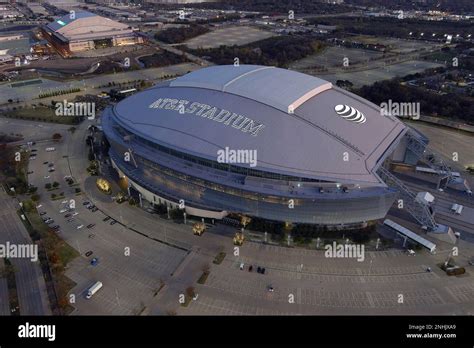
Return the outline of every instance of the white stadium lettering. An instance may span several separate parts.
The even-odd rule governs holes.
[[[249,120],[251,121],[241,130],[244,132],[248,132],[253,135],[256,136],[259,131],[265,127],[263,124],[258,124],[256,125],[253,120]]]
[[[245,133],[249,133],[253,136],[257,136],[261,130],[265,128],[264,124],[259,123],[254,120],[244,116],[222,109],[205,104],[181,99],[160,98],[148,105],[150,109],[158,109],[173,110],[180,114],[191,114],[212,120],[240,130]]]
[[[159,108],[162,101],[161,97],[160,99],[157,100],[151,104],[150,104],[149,108]]]
[[[174,109],[176,104],[178,103],[178,99],[168,99],[168,102],[166,106],[165,105],[165,109]]]
[[[229,111],[225,110],[221,110],[219,113],[213,120],[219,122],[223,122],[232,114]]]
[[[197,107],[199,107],[200,103],[194,102],[192,104],[191,102],[190,108],[186,109],[185,112],[188,113],[192,114],[193,113],[196,111]]]
[[[212,107],[212,108],[205,112],[202,116],[203,117],[211,119],[213,119],[217,111],[217,108],[216,107]]]
[[[229,125],[232,121],[234,119],[238,116],[239,116],[238,114],[234,113],[232,113],[232,115],[229,119],[224,122],[225,125]]]
[[[201,116],[202,116],[202,113],[207,110],[211,108],[212,107],[206,104],[201,104],[201,108],[196,114],[196,115]]]

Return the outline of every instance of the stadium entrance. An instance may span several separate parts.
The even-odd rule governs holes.
[[[101,39],[99,40],[94,40],[94,45],[95,49],[97,49],[109,47],[113,47],[113,44],[112,39]]]

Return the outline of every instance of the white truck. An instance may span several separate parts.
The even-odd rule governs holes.
[[[460,205],[455,203],[455,204],[452,205],[451,209],[455,214],[460,215],[461,215],[463,209],[463,205]]]
[[[99,290],[101,289],[103,285],[102,282],[98,281],[88,289],[87,292],[86,298],[89,299]]]

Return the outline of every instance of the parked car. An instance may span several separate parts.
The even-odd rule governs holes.
[[[106,216],[103,220],[105,222],[109,220],[110,220],[111,217],[110,216]]]
[[[40,212],[40,216],[42,216],[46,214],[48,212]]]
[[[87,251],[85,254],[86,257],[88,257],[94,253],[91,251]]]
[[[99,260],[98,258],[93,258],[90,263],[92,266],[96,266],[98,264]]]
[[[87,228],[89,228],[89,229],[94,227],[96,225],[92,223],[88,225],[87,224]]]
[[[274,292],[274,288],[272,286],[268,286],[267,289],[267,291],[272,292]]]
[[[66,213],[64,217],[67,218],[71,217],[72,215],[69,213],[67,213],[67,215]]]
[[[242,270],[244,269],[244,263],[240,263],[240,268],[239,266],[240,270]]]
[[[89,203],[91,202],[86,201],[82,203],[84,206],[87,205],[91,204]]]
[[[117,223],[117,221],[116,220],[112,220],[110,223],[110,225],[113,225]]]
[[[94,206],[91,210],[92,212],[96,212],[98,209],[98,208]]]
[[[249,272],[252,272],[253,271],[253,267],[251,264],[248,269]]]
[[[84,225],[82,224],[80,225],[79,225],[75,228],[80,229],[84,227]]]

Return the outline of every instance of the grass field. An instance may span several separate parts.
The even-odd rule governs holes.
[[[191,39],[183,43],[191,49],[206,48],[216,48],[222,45],[231,46],[235,45],[240,46],[253,42],[262,40],[276,35],[274,33],[247,26],[238,26],[234,27],[229,27],[215,30]]]
[[[333,74],[321,74],[321,78],[334,83],[338,80],[348,80],[352,82],[356,88],[365,85],[370,85],[378,81],[390,79],[397,76],[401,77],[423,71],[427,69],[443,66],[444,65],[423,61],[408,61],[374,69],[352,72],[344,72]]]
[[[434,42],[421,41],[415,40],[406,40],[394,38],[372,36],[360,35],[359,36],[351,37],[351,40],[356,41],[367,44],[382,44],[387,47],[387,51],[397,53],[403,54],[422,49],[428,50],[442,45]]]
[[[79,123],[80,118],[76,117],[66,116],[57,116],[54,109],[52,109],[45,107],[38,107],[34,108],[25,108],[13,110],[5,111],[3,116],[11,118],[27,120],[36,121],[65,124],[71,125]]]
[[[317,66],[332,67],[336,66],[343,67],[343,59],[347,57],[350,65],[363,64],[369,65],[371,59],[375,59],[384,55],[380,52],[369,50],[358,49],[341,47],[337,46],[338,47],[328,47],[323,52],[306,57],[291,64],[290,69],[303,69]]]

